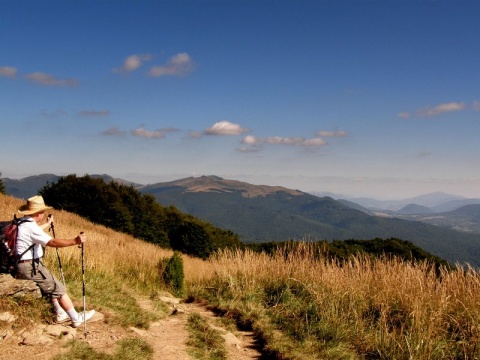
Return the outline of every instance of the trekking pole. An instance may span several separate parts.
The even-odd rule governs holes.
[[[64,286],[66,286],[64,276],[62,265],[60,257],[58,248],[56,248],[56,253],[58,261],[60,272],[62,280]],[[54,227],[54,223],[52,220],[50,228],[51,232],[52,230],[53,238],[56,238],[55,233]],[[48,218],[50,218],[52,217],[51,213],[49,216],[48,214]]]
[[[82,269],[82,283],[83,303],[83,309],[84,329],[84,334],[85,340],[87,335],[86,318],[86,300],[85,283],[85,279],[84,260],[84,243],[82,243],[81,246]],[[83,232],[80,233],[83,234]]]

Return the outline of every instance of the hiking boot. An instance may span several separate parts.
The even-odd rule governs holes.
[[[81,311],[78,315],[78,320],[76,321],[72,321],[72,325],[75,329],[83,324],[84,324],[85,320],[87,321],[91,319],[94,315],[95,314],[95,310],[85,311],[85,319],[84,317],[84,313],[82,312]]]
[[[55,318],[55,322],[58,324],[63,323],[69,320],[71,320],[70,319],[69,315],[66,312],[62,311],[64,312],[57,313]]]

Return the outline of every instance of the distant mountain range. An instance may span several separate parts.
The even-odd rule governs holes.
[[[355,204],[367,211],[386,211],[392,214],[397,213],[401,213],[406,211],[405,207],[415,205],[426,208],[429,213],[439,213],[452,211],[464,206],[474,204],[480,204],[480,199],[476,198],[466,198],[461,196],[448,194],[441,192],[435,192],[410,198],[395,200],[379,200],[371,198],[350,198],[343,195],[330,193],[314,192],[310,193],[320,197],[325,196],[329,196],[335,199],[346,203]],[[417,211],[421,208],[415,208],[411,207],[411,211]]]
[[[408,240],[427,251],[443,258],[452,263],[459,262],[467,262],[475,266],[480,266],[480,242],[477,235],[453,230],[446,222],[439,224],[444,227],[428,224],[428,215],[424,214],[402,219],[393,217],[413,215],[392,214],[392,210],[370,209],[350,200],[337,201],[330,197],[320,197],[296,190],[281,187],[253,185],[235,180],[228,180],[215,176],[191,177],[174,181],[147,185],[136,184],[106,175],[91,175],[108,181],[112,180],[133,186],[143,193],[150,193],[164,206],[175,205],[180,211],[188,213],[222,228],[234,231],[246,242],[283,241],[291,239],[313,241],[326,240],[366,239],[395,237],[404,240]],[[8,194],[26,199],[36,193],[46,183],[55,181],[59,178],[50,173],[18,180],[2,179]],[[476,207],[465,209],[463,207],[444,217],[470,219],[466,222],[480,222]],[[428,201],[429,207],[442,205],[437,192],[436,196],[428,195],[420,198]],[[404,207],[418,211],[425,208],[425,202],[408,207],[412,199],[408,199]],[[444,194],[445,203],[462,199]]]

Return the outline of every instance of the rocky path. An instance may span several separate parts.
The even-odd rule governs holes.
[[[68,325],[36,325],[28,330],[19,329],[12,333],[6,334],[0,342],[0,360],[21,359],[50,360],[56,355],[69,350],[64,345],[69,340],[75,338],[86,343],[97,351],[110,354],[115,351],[116,344],[120,339],[136,336],[143,338],[151,345],[154,350],[153,359],[172,360],[188,360],[193,359],[188,353],[186,344],[188,337],[187,325],[188,315],[192,313],[198,313],[207,320],[210,326],[222,334],[228,354],[228,360],[240,360],[259,359],[261,355],[255,348],[254,336],[251,332],[239,331],[230,332],[223,328],[215,318],[215,314],[204,306],[196,303],[180,304],[177,298],[161,298],[170,306],[171,314],[164,319],[152,323],[148,330],[133,328],[126,329],[108,323],[108,314],[97,314],[87,325],[87,332],[85,338],[83,327],[75,329]],[[153,305],[148,298],[138,299],[139,306],[146,310],[151,310]]]

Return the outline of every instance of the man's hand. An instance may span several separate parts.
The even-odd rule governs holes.
[[[79,245],[85,242],[87,238],[84,232],[81,232],[75,239],[77,245]]]

